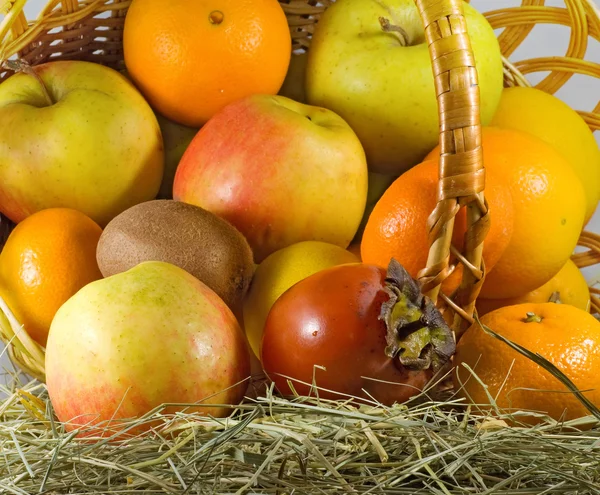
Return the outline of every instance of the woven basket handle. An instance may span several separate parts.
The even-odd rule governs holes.
[[[427,267],[418,274],[425,294],[436,302],[440,296],[455,310],[455,330],[460,330],[463,320],[471,320],[476,299],[483,281],[484,271],[482,260],[483,241],[489,229],[489,213],[484,198],[485,172],[482,158],[479,90],[477,73],[463,10],[463,0],[415,0],[424,24],[426,38],[431,56],[439,111],[441,153],[439,171],[438,202],[428,221],[430,248]],[[467,230],[464,253],[455,253],[464,265],[464,272],[461,286],[451,301],[440,292],[440,285],[448,275],[452,234],[455,216],[463,205],[467,207]]]
[[[5,4],[0,0],[0,14],[4,14],[5,16],[0,23],[0,43],[2,43],[9,31],[12,33],[14,39],[24,33],[27,28],[27,21],[23,9],[27,1],[28,0],[17,0],[13,2],[8,2]],[[1,11],[1,7],[8,8],[6,12]],[[0,53],[0,63],[2,60],[2,53]]]

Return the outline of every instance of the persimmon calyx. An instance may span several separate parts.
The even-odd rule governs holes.
[[[418,284],[397,260],[392,259],[388,267],[384,289],[389,298],[382,306],[379,318],[385,322],[387,329],[386,341],[387,345],[385,351],[388,357],[398,359],[403,366],[411,370],[424,370],[431,369],[435,372],[447,363],[455,352],[456,344],[452,330],[445,321],[441,313],[430,299],[425,297],[421,292]]]

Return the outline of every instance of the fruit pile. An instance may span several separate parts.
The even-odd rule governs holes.
[[[581,116],[557,98],[534,88],[503,88],[503,57],[494,31],[484,16],[467,3],[463,4],[480,82],[483,157],[486,170],[485,196],[492,217],[483,250],[486,275],[476,307],[480,317],[457,343],[448,315],[422,294],[417,279],[426,266],[429,247],[427,222],[438,201],[439,138],[438,111],[430,58],[419,13],[412,0],[338,0],[320,17],[308,53],[293,56],[287,19],[277,0],[228,0],[211,10],[206,2],[133,0],[126,15],[123,44],[126,72],[83,60],[47,62],[36,66],[11,61],[16,73],[0,84],[0,212],[16,224],[0,253],[0,327],[19,324],[44,352],[44,376],[54,411],[68,429],[97,424],[99,434],[111,433],[122,420],[143,415],[160,404],[191,404],[205,415],[226,416],[248,394],[252,376],[264,374],[280,394],[312,394],[317,386],[321,397],[373,399],[388,405],[408,400],[453,364],[455,388],[475,403],[542,411],[557,419],[581,417],[588,412],[557,379],[484,331],[482,324],[551,361],[600,407],[600,323],[590,312],[590,293],[583,275],[570,258],[600,199],[600,149]],[[468,242],[464,209],[455,219],[450,274],[441,289],[450,298],[463,278],[459,254]]]

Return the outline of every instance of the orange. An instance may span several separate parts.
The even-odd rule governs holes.
[[[590,305],[590,292],[586,279],[582,273],[572,260],[568,260],[560,271],[544,285],[519,297],[504,299],[490,299],[478,298],[476,305],[478,313],[481,316],[493,310],[503,307],[528,302],[539,303],[552,301],[556,301],[555,297],[557,297],[559,302],[577,307],[585,311],[589,311]]]
[[[508,245],[493,270],[489,271],[479,296],[486,298],[508,298],[520,296],[545,284],[563,267],[575,249],[583,225],[586,208],[586,196],[580,181],[570,165],[561,154],[548,144],[533,135],[518,130],[484,127],[482,139],[484,163],[488,174],[502,174],[510,188],[514,213],[514,224],[512,236]],[[497,214],[497,209],[490,205],[491,215]],[[437,147],[430,155],[440,152]]]
[[[453,375],[456,390],[471,401],[488,409],[490,401],[483,387],[463,365],[465,363],[472,368],[500,409],[505,411],[526,410],[547,414],[556,420],[567,420],[579,418],[590,414],[577,398],[557,379],[539,365],[501,341],[486,333],[476,322],[464,334],[457,345],[454,361],[456,367]],[[572,305],[550,303],[526,303],[505,307],[489,313],[481,318],[482,323],[500,335],[534,353],[538,353],[564,373],[591,402],[600,407],[600,322],[587,312]],[[534,418],[528,416],[527,422],[537,422]]]
[[[391,184],[374,207],[366,225],[361,244],[361,257],[363,262],[375,264],[386,267],[392,257],[402,264],[412,277],[416,278],[419,271],[426,266],[429,248],[428,242],[427,221],[437,202],[438,168],[438,160],[430,159],[416,166],[404,173]],[[487,197],[489,206],[492,211],[490,229],[484,245],[484,259],[488,270],[492,270],[510,240],[513,222],[511,196],[500,174],[490,174],[487,181]],[[453,233],[453,244],[461,250],[466,229],[466,217],[464,208],[457,216]],[[455,270],[441,287],[446,294],[451,293],[460,283],[462,270]]]
[[[277,94],[284,82],[291,58],[291,35],[285,14],[277,0],[143,0],[133,0],[126,16],[123,37],[124,60],[130,76],[152,106],[161,114],[177,123],[193,127],[200,127],[218,111],[231,102],[252,94]]]
[[[515,129],[528,132],[545,141],[563,155],[581,181],[586,194],[586,205],[585,222],[587,223],[594,213],[600,200],[600,149],[592,131],[581,115],[559,98],[536,88],[530,87],[512,87],[503,89],[499,105],[490,124],[495,127]]]
[[[11,233],[0,255],[0,294],[30,336],[40,344],[45,346],[51,322],[55,314],[62,304],[84,286],[91,282],[102,278],[96,259],[96,249],[102,230],[92,219],[78,211],[66,208],[53,208],[39,211],[19,223]]]

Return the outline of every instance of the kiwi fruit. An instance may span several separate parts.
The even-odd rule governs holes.
[[[152,200],[131,207],[114,218],[104,229],[97,248],[97,261],[103,276],[107,277],[127,270],[144,261],[162,261],[171,263],[187,271],[211,288],[237,315],[240,310],[254,272],[253,253],[245,237],[227,221],[200,207],[173,200]]]

